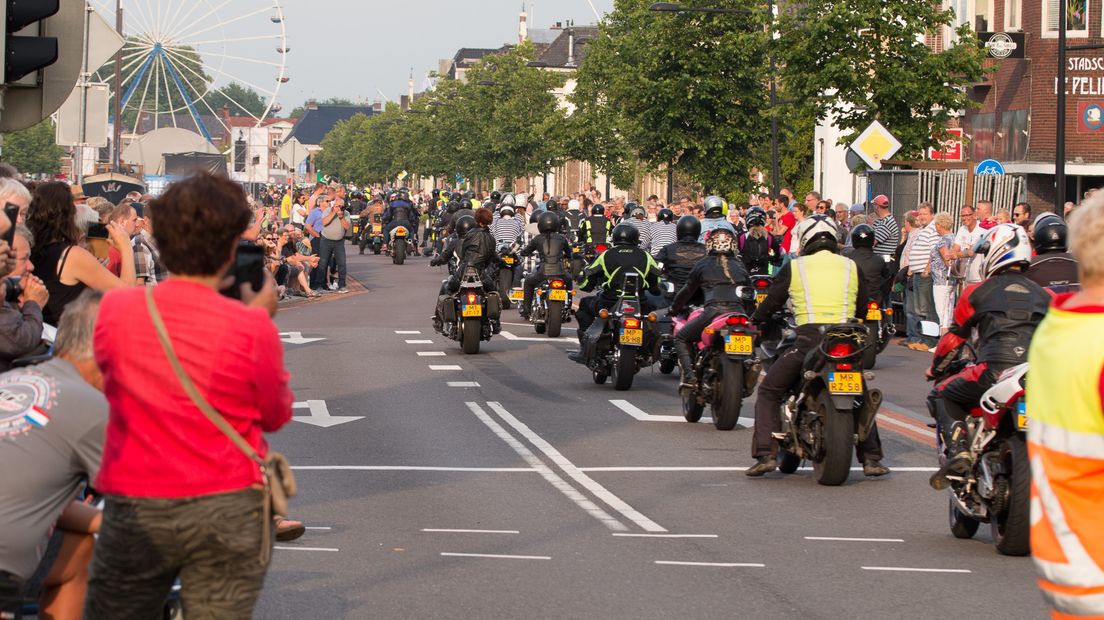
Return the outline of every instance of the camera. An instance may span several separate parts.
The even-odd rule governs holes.
[[[264,249],[259,245],[246,241],[242,241],[237,248],[235,262],[233,270],[234,281],[232,286],[220,292],[225,296],[235,299],[241,299],[241,285],[249,284],[253,292],[258,292],[264,287]]]
[[[21,281],[21,277],[10,277],[3,279],[6,286],[5,293],[5,302],[14,305],[18,304],[20,296],[21,296],[23,291]]]

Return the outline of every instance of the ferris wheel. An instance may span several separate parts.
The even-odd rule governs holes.
[[[229,132],[221,108],[229,108],[232,115],[249,118],[257,126],[282,108],[277,100],[281,86],[290,80],[285,71],[288,48],[283,11],[278,0],[90,0],[92,6],[111,24],[115,24],[117,7],[123,10],[123,32],[126,42],[121,54],[119,81],[116,85],[114,60],[97,71],[100,80],[110,83],[121,103],[121,122],[124,130],[137,134],[164,127],[194,128],[210,142],[214,142],[204,116],[213,118]]]

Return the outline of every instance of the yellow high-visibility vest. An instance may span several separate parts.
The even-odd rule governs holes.
[[[811,255],[795,258],[791,263],[791,276],[789,291],[794,308],[795,319],[798,326],[809,324],[829,324],[842,323],[854,318],[857,300],[859,279],[856,262],[828,251],[821,251]]]

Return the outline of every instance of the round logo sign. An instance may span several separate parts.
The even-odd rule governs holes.
[[[1087,128],[1091,130],[1098,130],[1104,127],[1104,108],[1099,104],[1094,103],[1087,106],[1084,112],[1084,123]]]
[[[1017,46],[1010,36],[1004,33],[994,33],[989,39],[986,45],[991,57],[1001,59],[1009,58],[1015,51]]]

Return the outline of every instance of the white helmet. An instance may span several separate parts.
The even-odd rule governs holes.
[[[516,200],[513,194],[508,193],[503,196],[501,200],[500,205],[505,206],[509,206],[511,207],[516,206]]]
[[[504,204],[500,208],[498,212],[501,217],[514,217],[515,211],[513,207],[509,205]]]
[[[834,252],[838,251],[838,228],[833,220],[824,215],[811,215],[802,221],[795,229],[794,236],[798,241],[798,250],[801,255],[808,255],[823,249],[828,249]]]
[[[578,211],[580,208],[580,202],[574,199],[569,201],[568,208],[569,211]]]
[[[982,270],[986,277],[990,277],[1010,266],[1019,265],[1026,267],[1030,264],[1032,251],[1030,243],[1026,233],[1022,227],[1008,223],[998,225],[986,233],[980,240],[976,250],[977,254],[984,255],[982,266]]]

